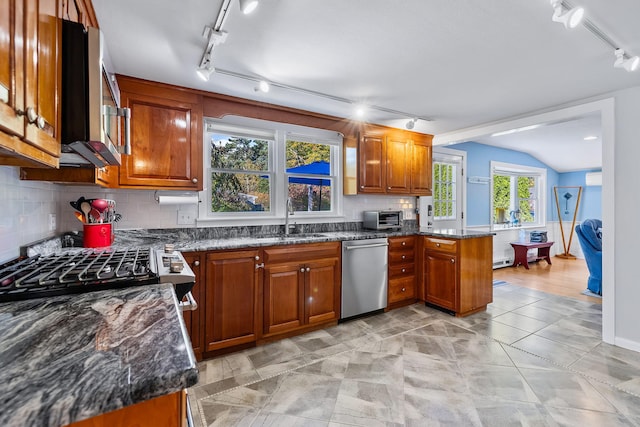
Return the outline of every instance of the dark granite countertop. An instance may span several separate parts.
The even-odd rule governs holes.
[[[418,235],[460,239],[465,239],[492,236],[496,233],[463,229],[443,229],[406,227],[399,230],[381,231],[356,229],[336,230],[312,229],[286,236],[269,227],[230,227],[226,228],[155,229],[117,230],[115,236],[114,249],[141,247],[162,248],[165,243],[173,243],[176,250],[186,252],[271,246],[336,241],[355,240],[408,235]],[[54,238],[22,249],[25,255],[56,253],[67,249],[70,243],[76,246],[82,246],[82,238],[69,233],[62,238]]]
[[[4,427],[13,426],[61,426],[156,397],[179,391],[195,384],[198,378],[197,367],[172,284],[159,284],[82,294],[4,303],[0,303],[0,425]]]

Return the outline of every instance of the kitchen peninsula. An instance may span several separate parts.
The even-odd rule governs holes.
[[[118,410],[127,411],[126,419],[163,420],[161,425],[182,425],[186,402],[183,390],[197,383],[198,373],[194,356],[178,309],[174,289],[170,283],[96,292],[0,303],[0,397],[0,426],[36,426],[57,427],[88,419]],[[145,410],[145,405],[158,399],[164,402],[150,410]],[[106,417],[103,425],[112,425]]]
[[[185,321],[197,360],[204,359],[226,352],[335,325],[340,318],[340,276],[341,258],[334,253],[337,242],[388,237],[415,236],[415,252],[411,260],[413,275],[402,275],[402,299],[394,293],[386,310],[421,301],[437,307],[453,315],[464,316],[483,310],[492,302],[492,249],[493,233],[468,230],[417,228],[414,221],[406,221],[403,229],[392,231],[374,231],[362,229],[362,223],[305,224],[298,234],[285,235],[281,226],[216,227],[179,229],[117,230],[113,249],[148,246],[160,248],[165,242],[173,242],[176,249],[182,252],[197,276],[193,292],[199,307],[196,311],[185,312]],[[289,262],[270,258],[274,250],[291,254]],[[312,290],[318,293],[302,298]],[[314,277],[314,266],[321,268]],[[272,282],[286,276],[286,281]],[[311,275],[305,272],[310,266]],[[390,287],[389,292],[399,291]],[[282,310],[275,312],[273,306]]]

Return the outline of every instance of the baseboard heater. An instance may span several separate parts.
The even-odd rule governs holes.
[[[513,264],[513,260],[509,259],[502,259],[493,262],[493,269],[496,269],[505,267],[510,266]]]

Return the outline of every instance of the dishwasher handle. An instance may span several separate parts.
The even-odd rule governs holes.
[[[380,243],[376,244],[361,245],[353,246],[345,246],[345,250],[351,250],[368,248],[383,247],[388,246],[388,243]]]

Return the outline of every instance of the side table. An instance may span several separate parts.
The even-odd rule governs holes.
[[[527,254],[529,249],[537,248],[537,253],[536,260],[544,259],[550,265],[552,264],[549,253],[550,248],[555,242],[513,242],[510,243],[514,250],[515,254],[512,266],[517,266],[521,264],[527,269],[529,269]]]

